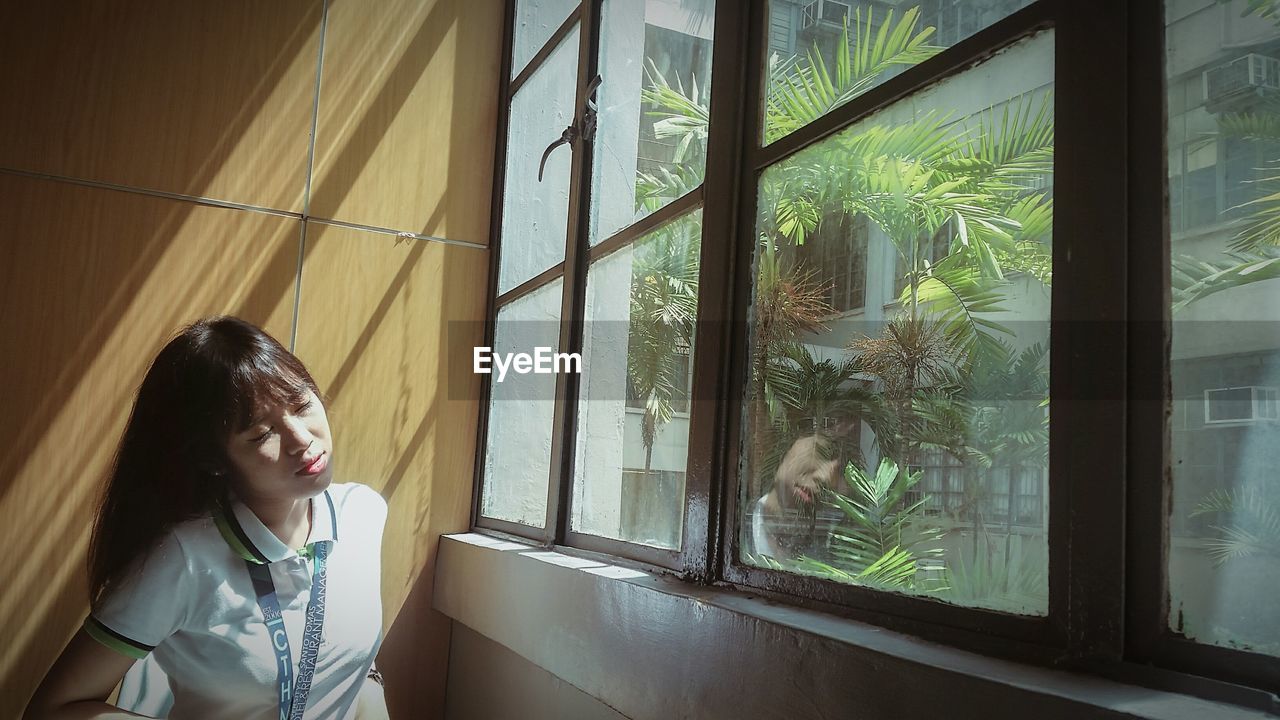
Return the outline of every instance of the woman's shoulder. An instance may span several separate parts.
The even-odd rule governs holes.
[[[348,483],[335,483],[330,485],[327,492],[334,505],[340,522],[344,523],[350,519],[371,519],[383,522],[387,514],[387,503],[381,495],[371,487],[362,483],[350,482]]]
[[[206,514],[177,523],[169,530],[162,542],[177,546],[186,554],[199,553],[200,549],[211,544],[216,548],[220,546],[212,541],[217,540],[221,541],[221,536],[218,530],[212,514]]]
[[[380,504],[385,506],[385,501],[377,491],[366,484],[355,482],[347,482],[343,483],[332,483],[326,490],[336,504],[351,502]]]

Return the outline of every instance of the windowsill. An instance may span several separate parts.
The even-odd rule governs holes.
[[[486,636],[629,717],[814,717],[847,717],[853,707],[864,717],[1043,718],[1257,719],[1272,717],[1262,712],[1173,693],[992,658],[810,610],[773,603],[727,589],[702,586],[475,533],[442,536],[439,548],[433,606],[444,614]]]

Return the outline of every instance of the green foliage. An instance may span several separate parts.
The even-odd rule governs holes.
[[[660,119],[653,125],[656,138],[677,138],[677,147],[673,161],[676,165],[692,160],[691,147],[705,147],[709,124],[709,96],[705,87],[700,91],[695,76],[687,93],[678,77],[675,85],[670,84],[650,58],[645,60],[649,86],[641,91],[641,101],[651,109],[646,114]]]
[[[1261,281],[1280,277],[1280,219],[1280,174],[1275,174],[1256,181],[1264,190],[1262,196],[1233,208],[1248,210],[1247,214],[1236,226],[1235,235],[1222,259],[1209,261],[1187,256],[1174,256],[1172,265],[1173,311],[1179,311],[1191,303],[1217,293]],[[1218,119],[1218,136],[1273,145],[1280,144],[1280,104],[1273,99],[1264,102],[1252,112],[1222,114]],[[1252,0],[1246,14],[1255,13],[1276,20],[1276,0]],[[1280,173],[1279,163],[1273,163],[1257,170]]]
[[[1220,535],[1208,541],[1208,550],[1216,565],[1220,566],[1232,561],[1251,556],[1262,556],[1280,559],[1280,505],[1254,488],[1242,490],[1215,490],[1199,502],[1190,516],[1211,515],[1222,516],[1225,522],[1212,526]]]
[[[627,367],[628,379],[643,403],[642,439],[647,451],[651,451],[658,432],[673,416],[672,397],[685,382],[675,349],[680,347],[691,348],[697,311],[700,243],[700,224],[685,218],[662,227],[635,245],[632,260]]]
[[[945,574],[945,588],[938,593],[942,599],[970,606],[1005,608],[1016,610],[1045,607],[1047,598],[1047,570],[1043,558],[1023,558],[1015,563],[994,563],[986,556],[971,558],[962,552],[950,559]]]
[[[919,8],[910,8],[895,21],[895,11],[891,10],[877,28],[872,9],[856,8],[850,25],[847,20],[835,53],[834,73],[829,68],[816,44],[807,56],[807,63],[792,59],[781,62],[771,58],[769,96],[766,109],[765,142],[771,142],[790,133],[864,93],[876,84],[882,74],[891,69],[914,65],[940,52],[943,48],[926,44],[935,30],[930,27],[919,29]]]
[[[1178,312],[1192,303],[1222,291],[1280,277],[1280,250],[1262,250],[1257,252],[1239,251],[1224,253],[1226,260],[1210,261],[1203,260],[1187,255],[1173,255],[1171,271],[1173,311]]]
[[[677,77],[674,85],[659,71],[651,59],[646,58],[645,67],[647,83],[641,92],[641,100],[647,116],[657,118],[654,129],[655,139],[675,139],[676,146],[671,167],[664,166],[651,173],[637,172],[636,195],[637,208],[652,212],[699,186],[703,180],[705,172],[705,148],[709,125],[709,95],[707,86],[699,87],[695,77],[688,91]]]
[[[1011,467],[1041,468],[1047,465],[1048,431],[1048,396],[1047,345],[1036,343],[1017,353],[1007,344],[998,343],[981,352],[971,355],[969,364],[957,371],[947,383],[920,393],[915,399],[914,411],[919,419],[919,437],[924,448],[944,450],[966,463],[982,468]]]
[[[1242,18],[1250,15],[1256,15],[1263,18],[1268,19],[1280,24],[1280,0],[1246,0],[1246,6],[1244,10],[1241,14]],[[1230,3],[1232,0],[1217,0],[1221,3]]]
[[[773,567],[836,581],[886,589],[898,589],[911,587],[915,579],[917,568],[916,559],[910,552],[894,547],[862,570],[850,571],[828,563],[805,557],[791,561],[773,562]]]
[[[881,461],[874,475],[869,475],[852,462],[846,465],[844,474],[851,491],[847,496],[835,491],[825,493],[825,502],[841,511],[843,521],[829,536],[829,552],[834,560],[830,563],[802,557],[796,564],[802,571],[836,580],[888,587],[915,587],[919,559],[939,557],[940,553],[941,531],[923,524],[922,511],[928,497],[910,499],[907,494],[919,481],[921,474],[902,471],[891,459]]]

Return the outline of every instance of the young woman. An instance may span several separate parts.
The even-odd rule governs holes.
[[[89,561],[91,613],[30,700],[26,718],[100,718],[137,717],[105,702],[135,661],[148,656],[167,676],[173,701],[167,717],[240,720],[386,718],[380,676],[371,666],[381,641],[380,550],[387,505],[375,491],[360,484],[332,484],[334,443],[316,383],[299,360],[259,328],[234,317],[198,320],[169,342],[155,359],[140,387],[93,530]]]
[[[836,488],[840,478],[840,462],[836,455],[835,443],[821,434],[800,436],[787,450],[775,474],[773,488],[755,502],[752,509],[749,553],[780,559],[793,558],[798,552],[795,544],[810,541],[815,509],[824,490]],[[796,521],[808,517],[807,532],[804,524]]]

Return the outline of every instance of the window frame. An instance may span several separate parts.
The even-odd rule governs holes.
[[[663,569],[691,582],[721,585],[995,655],[1106,675],[1265,708],[1273,707],[1279,658],[1188,641],[1168,627],[1167,573],[1170,430],[1166,413],[1170,397],[1170,222],[1167,183],[1144,180],[1167,177],[1167,133],[1149,131],[1166,126],[1164,2],[1038,0],[768,146],[762,144],[768,1],[716,3],[707,166],[701,187],[590,248],[585,209],[593,167],[590,143],[574,147],[565,261],[499,297],[489,293],[484,341],[492,346],[497,307],[557,277],[564,277],[560,351],[581,352],[586,273],[591,261],[700,205],[704,216],[681,550],[672,551],[570,531],[578,377],[558,375],[546,522],[541,529],[480,515],[492,376],[481,381],[471,528],[517,537],[585,556],[605,555]],[[738,500],[748,354],[757,182],[764,169],[894,103],[971,67],[1046,27],[1055,31],[1055,142],[1074,150],[1055,155],[1054,282],[1051,292],[1050,394],[1054,399],[1048,472],[1049,606],[1045,617],[1019,616],[749,567],[738,561]],[[490,288],[498,287],[509,100],[576,23],[581,26],[575,121],[580,123],[598,52],[602,0],[582,1],[516,78],[510,78],[515,0],[507,0],[500,87],[490,239]],[[1152,261],[1163,263],[1164,273],[1147,272]]]

